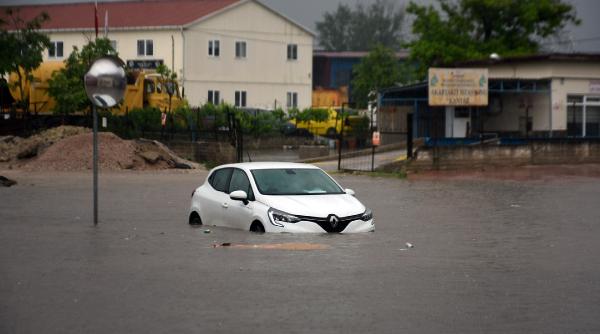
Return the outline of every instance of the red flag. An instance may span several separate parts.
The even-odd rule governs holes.
[[[95,15],[95,30],[96,38],[98,38],[99,27],[98,20],[98,13],[97,0],[95,2],[95,9],[94,7]]]

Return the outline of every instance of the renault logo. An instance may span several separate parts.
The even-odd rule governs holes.
[[[333,215],[329,215],[329,217],[327,219],[330,224],[333,228],[336,228],[339,222],[339,218],[335,215],[331,214]]]

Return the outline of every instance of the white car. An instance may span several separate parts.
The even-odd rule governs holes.
[[[193,191],[189,219],[189,223],[195,225],[200,224],[229,227],[257,232],[324,233],[353,233],[374,231],[373,213],[356,199],[351,189],[343,189],[337,182],[321,169],[312,165],[295,163],[267,162],[253,162],[218,166],[211,171],[204,184]]]

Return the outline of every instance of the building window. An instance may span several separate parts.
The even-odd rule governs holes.
[[[246,107],[246,95],[247,97],[246,91],[235,91],[235,106],[238,107]]]
[[[600,97],[596,96],[587,96],[567,95],[567,135],[573,137],[600,137]]]
[[[207,102],[212,104],[214,105],[218,105],[220,102],[220,92],[217,90],[209,90],[208,93],[208,97]]]
[[[290,60],[297,60],[297,44],[288,44],[287,47],[287,59]]]
[[[296,108],[298,107],[297,98],[297,93],[295,92],[288,92],[287,95],[287,107],[290,108]]]
[[[115,40],[110,40],[110,44],[114,51],[117,51],[117,41]]]
[[[63,42],[61,41],[50,41],[50,46],[48,50],[49,58],[62,58],[63,56]]]
[[[219,57],[220,55],[220,41],[218,40],[209,40],[208,47],[208,55],[214,57]]]
[[[137,55],[140,56],[153,56],[153,40],[137,40]]]
[[[237,58],[246,58],[246,42],[244,41],[240,41],[235,43],[236,57]]]

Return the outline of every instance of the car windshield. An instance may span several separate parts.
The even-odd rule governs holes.
[[[268,195],[309,195],[338,194],[345,193],[326,173],[319,169],[287,168],[285,169],[256,169],[251,171],[258,189],[261,194]]]

